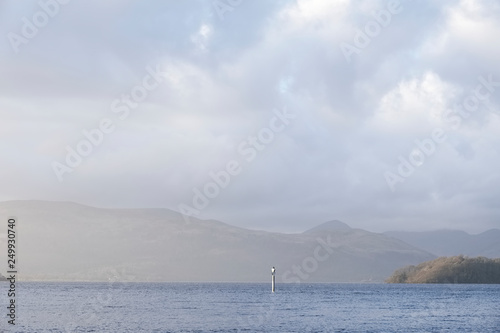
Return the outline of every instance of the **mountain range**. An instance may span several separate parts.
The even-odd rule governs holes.
[[[199,220],[192,217],[188,224],[179,213],[166,209],[107,209],[91,207],[69,202],[29,201],[9,201],[0,203],[0,216],[4,219],[14,215],[17,219],[18,246],[17,250],[19,278],[23,280],[78,281],[160,281],[267,282],[270,278],[270,270],[273,265],[277,268],[277,282],[381,282],[396,269],[408,265],[413,265],[436,257],[432,254],[388,235],[352,228],[339,221],[329,221],[297,235],[244,229],[213,220]],[[0,232],[0,247],[5,249],[6,235]],[[0,264],[6,263],[6,251],[0,251]]]
[[[409,232],[401,231],[385,232],[386,235],[402,240],[409,244],[429,252],[437,256],[449,256],[464,255],[473,257],[480,256],[491,258],[500,258],[500,229],[492,229],[476,235],[472,235],[463,231],[453,230],[442,230],[419,232]]]

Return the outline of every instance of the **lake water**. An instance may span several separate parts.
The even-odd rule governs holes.
[[[270,284],[226,284],[134,283],[25,283],[17,283],[17,315],[15,329],[7,324],[7,283],[0,283],[0,301],[3,313],[0,327],[2,332],[235,332],[440,332],[500,332],[500,285],[398,285],[376,284],[301,284],[277,285],[276,293],[270,293]]]

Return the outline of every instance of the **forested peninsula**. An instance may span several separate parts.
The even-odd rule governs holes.
[[[500,284],[500,258],[492,259],[481,257],[471,258],[462,255],[451,257],[441,257],[434,260],[425,262],[415,266],[408,266],[397,270],[385,281],[388,283],[435,283],[450,284],[454,283],[461,284]]]

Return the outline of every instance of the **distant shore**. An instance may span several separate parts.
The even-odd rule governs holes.
[[[470,258],[461,255],[452,257],[441,257],[434,260],[425,262],[415,266],[408,266],[394,272],[393,275],[386,280],[387,283],[433,283],[480,284],[500,284],[500,258],[496,259],[491,259],[483,257]]]

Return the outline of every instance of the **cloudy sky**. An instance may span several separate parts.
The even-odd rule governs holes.
[[[99,207],[159,207],[180,210],[197,217],[218,219],[237,226],[285,232],[298,232],[333,218],[373,231],[451,228],[477,232],[500,227],[500,42],[500,4],[495,0],[412,1],[342,0],[98,1],[0,1],[0,153],[0,200],[34,199],[72,201]]]

